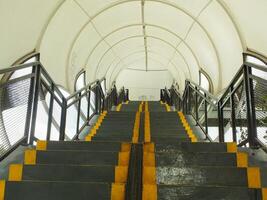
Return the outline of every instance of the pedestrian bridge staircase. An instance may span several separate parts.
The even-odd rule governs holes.
[[[161,200],[246,200],[267,199],[267,188],[266,169],[249,165],[249,157],[247,153],[238,151],[236,143],[214,143],[201,141],[193,131],[190,123],[184,114],[175,110],[163,102],[134,102],[130,101],[117,106],[116,111],[103,111],[99,116],[97,121],[92,127],[83,141],[38,141],[35,148],[30,148],[25,151],[24,163],[10,164],[8,180],[0,181],[0,200],[89,200],[122,200],[126,199]]]

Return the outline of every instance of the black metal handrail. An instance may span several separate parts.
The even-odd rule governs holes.
[[[267,138],[266,132],[267,122],[267,68],[251,63],[244,63],[238,71],[222,95],[218,98],[211,94],[206,90],[197,84],[190,80],[186,80],[185,89],[182,96],[173,85],[170,90],[171,96],[169,102],[166,90],[167,89],[161,90],[161,99],[171,106],[175,106],[177,110],[182,110],[187,114],[192,115],[195,120],[197,125],[201,128],[210,141],[226,142],[237,142],[239,146],[245,146],[249,145],[250,148],[262,148],[267,151],[266,141],[264,144],[263,137]],[[211,137],[208,130],[212,127],[218,127],[217,135]],[[211,130],[214,132],[215,129]]]
[[[46,127],[46,133],[45,138],[43,137],[40,139],[51,140],[52,135],[54,140],[77,140],[80,134],[86,126],[90,126],[90,122],[93,116],[99,114],[105,110],[111,110],[113,105],[117,105],[118,101],[125,101],[125,89],[121,90],[118,95],[115,82],[107,93],[105,92],[106,79],[102,78],[93,82],[88,84],[79,90],[66,97],[49,75],[40,62],[33,62],[0,70],[0,75],[11,74],[16,72],[19,70],[27,70],[27,74],[16,78],[3,81],[0,85],[0,103],[4,106],[1,106],[0,129],[7,142],[1,149],[0,155],[0,159],[4,158],[21,144],[32,144],[39,139],[36,135],[36,120],[39,114],[39,106],[44,105],[47,119],[43,122]],[[6,124],[3,118],[3,108],[13,106],[22,107],[19,105],[25,105],[24,113],[25,119],[21,125],[25,129],[18,140],[14,144],[9,142],[8,134],[5,128]],[[16,97],[16,87],[19,87],[22,81],[26,82],[22,88],[26,93],[21,93],[21,97]],[[18,105],[16,98],[20,98],[24,101]],[[14,91],[14,97],[7,92],[15,90]],[[13,85],[17,83],[19,85]]]

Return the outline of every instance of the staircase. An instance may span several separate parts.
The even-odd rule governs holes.
[[[116,111],[103,112],[86,137],[84,141],[38,141],[35,148],[26,150],[23,164],[10,164],[8,180],[0,182],[0,200],[75,200],[108,200],[138,199],[149,200],[187,200],[191,199],[204,200],[267,200],[266,179],[260,168],[249,166],[247,153],[239,152],[235,143],[210,143],[198,141],[183,113],[171,110],[169,106],[161,102],[127,102],[117,106]]]

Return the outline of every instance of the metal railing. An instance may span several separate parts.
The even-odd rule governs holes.
[[[117,94],[115,82],[107,93],[101,85],[105,85],[105,77],[87,85],[74,93],[70,95],[65,94],[56,84],[49,75],[40,62],[35,62],[0,70],[0,75],[2,79],[0,86],[0,106],[1,111],[0,120],[0,159],[3,159],[16,148],[20,145],[24,144],[26,145],[33,144],[38,140],[75,140],[86,126],[90,126],[90,120],[96,115],[105,110],[111,110],[113,106],[126,99],[126,91],[124,88]]]
[[[175,106],[177,110],[182,110],[187,114],[192,115],[198,125],[203,131],[210,141],[225,142],[237,142],[238,146],[248,146],[251,148],[260,148],[267,149],[267,68],[250,63],[244,63],[235,76],[220,98],[214,96],[194,82],[187,80],[183,96],[176,90],[174,86],[170,89],[170,97],[167,96],[167,89],[161,90],[161,99],[166,102],[171,106]]]

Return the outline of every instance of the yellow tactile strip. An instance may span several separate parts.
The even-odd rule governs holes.
[[[179,116],[182,123],[187,133],[187,134],[191,140],[191,142],[197,142],[197,138],[193,132],[184,115],[182,112],[178,112],[178,116]]]
[[[97,121],[95,125],[90,131],[88,135],[86,136],[85,141],[92,141],[92,137],[94,137],[96,135],[97,131],[101,125],[104,119],[107,114],[107,111],[104,111],[100,116]]]
[[[156,169],[155,154],[155,150],[154,143],[145,143],[143,146],[143,186],[142,199],[145,200],[156,200],[157,198],[157,190],[156,173]]]
[[[144,114],[145,114],[144,131],[144,141],[145,143],[149,143],[151,142],[151,138],[150,125],[150,115],[148,107],[148,102],[145,102],[145,110]]]
[[[137,143],[138,143],[139,136],[140,122],[140,113],[139,110],[136,114],[134,127],[132,139],[132,143],[136,144]]]

